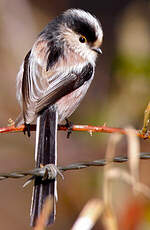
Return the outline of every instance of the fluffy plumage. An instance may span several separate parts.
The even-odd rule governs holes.
[[[93,16],[89,13],[79,9],[69,9],[51,21],[39,35],[32,48],[26,56],[21,67],[17,77],[17,98],[21,107],[21,113],[16,121],[16,126],[22,123],[31,124],[38,116],[37,129],[36,148],[35,153],[37,157],[36,160],[36,166],[39,167],[42,158],[42,163],[47,164],[51,163],[56,164],[56,148],[54,148],[54,142],[50,141],[49,145],[49,150],[44,146],[41,152],[40,145],[47,146],[47,139],[56,139],[56,131],[54,128],[50,135],[50,131],[42,131],[47,123],[46,117],[51,114],[55,114],[55,117],[58,117],[57,121],[51,118],[51,125],[57,127],[57,123],[70,116],[78,106],[85,95],[90,85],[94,75],[97,52],[101,52],[99,48],[102,42],[103,33],[100,22]],[[46,187],[41,187],[42,183],[35,184],[37,189],[34,194],[33,201],[34,207],[32,210],[32,225],[35,225],[35,219],[39,214],[45,198],[48,194],[56,194],[56,181],[46,183]],[[54,220],[54,214],[48,223],[55,221]],[[51,156],[44,155],[45,151],[50,153]],[[42,191],[40,196],[38,191]],[[42,140],[45,141],[43,145]],[[38,211],[34,208],[37,207]],[[50,108],[53,108],[52,112]],[[42,139],[40,135],[43,135]]]
[[[90,14],[82,10],[72,9],[68,10],[61,15],[57,17],[45,27],[38,37],[38,38],[33,47],[26,57],[24,62],[21,67],[20,71],[17,78],[17,97],[21,105],[23,111],[22,118],[18,122],[18,124],[24,121],[27,123],[31,123],[37,116],[39,111],[36,108],[43,99],[45,96],[50,98],[53,93],[58,87],[58,83],[63,85],[64,81],[71,75],[80,75],[83,68],[90,63],[93,67],[93,73],[95,66],[96,52],[91,49],[96,48],[100,46],[102,42],[102,38],[103,34],[102,31],[101,26],[97,19]],[[85,36],[87,40],[84,44],[79,41],[79,37],[82,35]],[[58,101],[59,97],[53,102],[54,103]],[[39,106],[44,108],[44,105]]]

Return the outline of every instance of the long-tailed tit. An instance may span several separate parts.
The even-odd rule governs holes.
[[[94,76],[96,58],[98,53],[101,53],[100,46],[102,42],[103,34],[100,22],[96,18],[89,13],[79,9],[69,9],[50,22],[39,35],[32,48],[26,56],[21,66],[17,79],[17,98],[21,107],[21,112],[16,121],[16,126],[24,122],[28,128],[35,118],[37,121],[36,141],[35,154],[36,167],[40,167],[40,165],[53,164],[57,165],[57,127],[58,123],[67,118],[73,113],[78,106],[85,95],[91,83]],[[56,197],[57,192],[56,187],[56,180],[46,180],[44,181],[36,177],[34,186],[31,213],[31,225],[34,226],[36,219],[39,215],[45,198],[50,194]],[[50,217],[47,224],[53,223],[55,216],[55,198],[54,203],[53,212]]]

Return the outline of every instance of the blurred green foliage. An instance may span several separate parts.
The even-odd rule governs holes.
[[[112,73],[115,74],[117,73],[118,74],[122,77],[124,78],[131,77],[137,78],[138,76],[150,78],[150,56],[148,57],[142,58],[144,57],[140,57],[140,53],[139,56],[132,57],[128,56],[119,55],[114,58],[112,65]]]

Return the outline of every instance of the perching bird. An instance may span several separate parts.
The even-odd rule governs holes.
[[[24,59],[17,77],[17,98],[21,107],[21,113],[16,121],[16,126],[23,123],[29,128],[30,123],[37,119],[35,154],[36,167],[40,167],[40,165],[53,164],[57,165],[57,127],[58,123],[69,117],[76,109],[85,95],[89,87],[94,76],[96,58],[98,53],[102,53],[100,47],[102,42],[103,34],[100,22],[96,18],[89,13],[79,9],[69,9],[51,21],[43,30],[39,35],[33,46]],[[57,196],[56,180],[49,180],[43,181],[39,178],[36,178],[34,186],[31,213],[31,225],[34,226],[37,218],[39,215],[45,198],[49,195]],[[47,224],[53,223],[55,218],[55,198],[54,203],[53,212],[49,218]]]

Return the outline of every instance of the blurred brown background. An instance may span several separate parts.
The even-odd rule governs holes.
[[[16,100],[15,93],[16,76],[23,58],[31,47],[41,29],[56,15],[69,8],[81,8],[89,11],[97,16],[101,21],[104,32],[104,41],[102,47],[103,55],[98,58],[95,78],[91,87],[81,105],[71,118],[74,123],[79,124],[103,125],[106,121],[107,126],[124,127],[131,125],[138,129],[142,127],[143,116],[145,107],[150,99],[150,1],[141,0],[105,0],[97,1],[81,0],[83,1],[64,0],[60,1],[56,0],[15,0],[11,1],[7,0],[0,0],[0,74],[1,78],[0,91],[0,126],[6,126],[9,118],[15,119],[20,110]],[[59,201],[57,205],[57,217],[56,222],[50,229],[69,229],[77,217],[84,204],[92,197],[101,197],[102,178],[103,168],[88,168],[88,169],[72,172],[66,172],[64,181],[58,178],[58,189]],[[31,184],[23,189],[22,186],[25,180],[9,180],[0,182],[0,228],[5,230],[9,229],[22,230],[29,229],[29,215],[32,186]],[[58,161],[59,165],[65,165],[69,163],[81,161],[88,161],[103,158],[105,153],[106,146],[109,135],[105,134],[95,134],[91,137],[88,133],[72,133],[70,140],[66,139],[66,132],[59,133],[58,156]],[[6,134],[0,136],[0,171],[4,172],[8,171],[30,169],[34,167],[34,150],[35,134],[29,139],[21,133],[17,134]],[[114,205],[116,212],[119,217],[123,214],[132,199],[132,194],[129,188],[123,185],[116,185],[114,189]],[[131,227],[132,230],[137,229],[143,230],[150,229],[150,207],[148,201],[144,201],[145,208],[143,218],[139,220],[138,227]],[[150,166],[150,161],[141,161],[140,174],[141,181],[150,186],[149,168]],[[118,155],[126,154],[126,139],[124,138],[118,148]],[[149,141],[141,141],[141,151],[149,152],[150,146]],[[103,229],[99,220],[94,229]],[[127,167],[125,163],[119,167]],[[119,229],[130,229],[122,227]],[[137,210],[133,209],[135,214]]]

